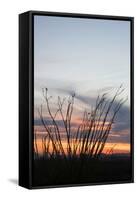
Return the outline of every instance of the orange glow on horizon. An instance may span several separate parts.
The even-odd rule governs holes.
[[[106,143],[104,149],[102,153],[107,154],[108,154],[109,150],[110,152],[113,147],[114,147],[113,152],[113,154],[124,153],[128,153],[126,154],[130,153],[130,144],[128,143],[116,143],[118,144],[114,143]],[[38,150],[38,153],[41,154],[43,153],[42,140],[43,139],[38,138],[40,139],[36,139],[37,146]],[[65,151],[66,149],[67,143],[64,139],[64,141],[62,141],[62,144]],[[52,151],[52,148],[50,144],[49,150]],[[35,146],[34,144],[34,148],[35,150]]]

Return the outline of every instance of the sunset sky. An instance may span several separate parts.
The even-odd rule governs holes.
[[[43,102],[42,89],[44,87],[48,88],[49,94],[54,98],[51,99],[53,112],[56,110],[56,105],[57,97],[68,97],[75,92],[76,94],[76,101],[75,103],[73,120],[74,126],[77,126],[79,120],[84,109],[94,105],[98,94],[102,94],[104,92],[108,92],[108,100],[112,97],[117,88],[122,84],[125,89],[121,97],[125,99],[128,95],[128,99],[119,112],[114,126],[108,139],[107,144],[108,145],[117,143],[116,152],[129,152],[130,148],[130,89],[130,21],[110,20],[87,19],[63,17],[41,16],[35,16],[34,19],[34,105],[35,127],[40,135],[43,131],[40,122],[37,110]],[[44,115],[48,118],[45,111]]]

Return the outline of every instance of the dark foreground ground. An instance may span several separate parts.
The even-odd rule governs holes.
[[[87,183],[93,184],[103,182],[125,181],[130,181],[131,179],[131,175],[132,171],[131,162],[130,158],[127,156],[123,156],[119,155],[121,156],[112,156],[108,158],[103,158],[99,160],[83,158],[74,158],[70,160],[70,159],[65,160],[64,158],[44,159],[43,158],[35,159],[33,165],[33,186],[52,186],[56,185],[77,184],[82,184]]]

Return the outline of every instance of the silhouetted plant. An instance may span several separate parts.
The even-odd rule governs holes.
[[[46,88],[42,89],[43,96],[46,104],[46,109],[50,118],[51,123],[49,126],[49,122],[44,117],[43,112],[43,108],[42,104],[41,107],[38,111],[42,124],[45,129],[45,134],[42,139],[43,157],[51,158],[60,157],[64,157],[65,159],[77,157],[95,158],[97,159],[101,156],[105,146],[106,142],[111,130],[116,116],[121,107],[126,100],[122,98],[119,100],[116,99],[123,93],[124,89],[120,86],[111,100],[108,100],[107,93],[97,97],[95,105],[95,108],[93,108],[89,111],[85,110],[83,114],[83,117],[75,132],[72,129],[72,119],[74,107],[75,94],[71,95],[68,100],[62,99],[58,96],[57,106],[58,106],[56,111],[54,115],[50,106],[50,100],[52,97],[48,95],[48,89]],[[59,115],[63,124],[65,137],[66,147],[63,146],[63,138],[61,134],[60,127],[56,120],[57,115]],[[35,141],[35,147],[36,155],[38,155],[38,147]],[[109,155],[113,152],[114,146],[113,146],[109,153]],[[36,133],[34,139],[36,141]],[[64,108],[66,111],[65,113]]]

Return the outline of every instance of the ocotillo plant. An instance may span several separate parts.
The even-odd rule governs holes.
[[[122,98],[118,100],[118,98],[124,90],[121,85],[117,90],[112,99],[109,100],[107,97],[107,93],[97,97],[95,107],[89,111],[85,110],[83,114],[83,118],[75,131],[76,132],[72,131],[72,119],[74,107],[75,94],[71,95],[68,100],[58,97],[56,113],[53,113],[50,104],[50,100],[52,97],[48,95],[48,89],[46,88],[42,89],[44,99],[46,104],[46,110],[50,119],[50,126],[44,117],[43,112],[43,108],[42,104],[41,107],[38,111],[42,124],[45,130],[45,134],[42,139],[43,157],[56,157],[60,156],[66,158],[66,159],[76,157],[81,157],[85,156],[89,158],[99,158],[103,152],[106,142],[111,130],[116,116],[121,107],[126,100]],[[57,122],[57,115],[59,115],[62,122],[64,128],[65,140],[66,144],[64,148],[63,142],[63,138],[61,133],[59,124]],[[34,141],[36,155],[38,155],[37,141]],[[36,140],[36,135],[34,139]]]

